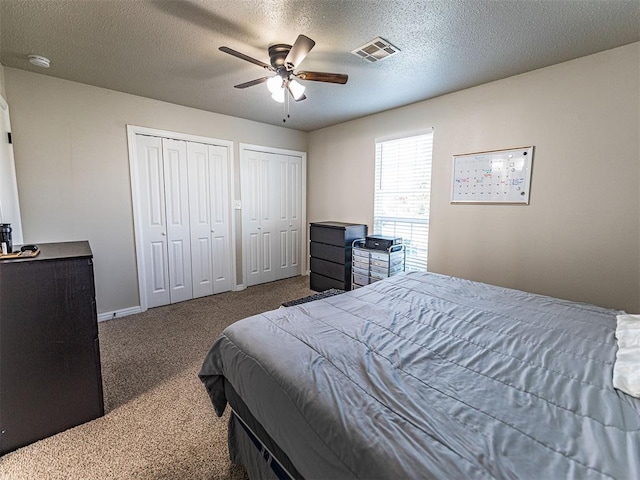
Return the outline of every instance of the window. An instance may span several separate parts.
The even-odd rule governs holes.
[[[426,270],[428,242],[433,132],[386,141],[376,142],[374,221],[374,232],[378,234],[402,238],[406,249],[406,271]]]

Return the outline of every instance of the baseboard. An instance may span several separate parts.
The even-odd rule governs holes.
[[[109,320],[114,318],[118,318],[134,314],[141,313],[141,309],[140,305],[135,307],[132,307],[109,312],[105,312],[98,314],[97,319],[99,322]]]
[[[140,313],[142,312],[141,306],[135,306],[137,307],[132,307],[109,312],[105,312],[98,314],[97,319],[100,322],[112,319]],[[241,291],[247,288],[245,284],[236,284],[233,291]],[[309,275],[309,271],[306,272],[301,275]]]

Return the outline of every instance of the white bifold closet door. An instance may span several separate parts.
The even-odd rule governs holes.
[[[189,209],[186,142],[137,135],[138,161],[138,177],[140,193],[142,220],[140,231],[142,235],[145,271],[139,273],[145,277],[147,300],[147,306],[151,307],[186,300],[192,297],[190,237],[189,228]]]
[[[152,307],[182,301],[231,289],[230,268],[228,200],[228,157],[226,148],[178,140],[136,134],[136,185],[139,217],[137,233],[142,236],[140,240],[143,270],[139,275],[146,298],[146,307]]]
[[[231,264],[229,231],[228,156],[226,147],[188,142],[188,162],[190,213],[193,290],[193,297],[195,298],[231,290]]]
[[[301,274],[301,256],[302,174],[302,157],[288,155],[246,150],[243,154],[242,172],[243,230],[243,247],[244,251],[246,284],[249,286],[290,277]]]

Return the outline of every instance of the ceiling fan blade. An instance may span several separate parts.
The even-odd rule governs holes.
[[[272,77],[261,77],[263,78],[256,79],[251,81],[236,85],[233,87],[236,88],[243,89],[249,87],[263,83],[267,81],[267,80]]]
[[[304,80],[326,82],[331,83],[342,84],[346,84],[348,79],[348,75],[344,74],[333,73],[317,72],[298,72],[296,75],[299,79]]]
[[[284,64],[287,69],[292,70],[301,63],[315,45],[315,41],[304,35],[299,35],[288,54]]]
[[[269,70],[273,70],[273,67],[261,61],[248,56],[232,49],[228,47],[223,46],[218,49],[223,52],[238,58],[255,64]]]

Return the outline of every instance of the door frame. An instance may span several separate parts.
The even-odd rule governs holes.
[[[301,222],[300,255],[301,275],[305,275],[307,271],[306,267],[307,263],[307,232],[308,228],[306,219],[307,177],[307,152],[258,145],[245,143],[239,143],[240,171],[240,190],[241,206],[245,199],[242,195],[243,176],[245,173],[243,169],[248,151],[301,157],[301,174],[302,178],[301,185]],[[247,256],[249,251],[245,246],[244,217],[242,214],[241,224],[242,228],[242,269],[243,279],[242,288],[246,288],[249,264]]]
[[[0,166],[1,172],[0,187],[3,191],[0,194],[0,223],[11,223],[13,232],[12,233],[13,245],[20,245],[24,243],[17,179],[13,146],[8,140],[7,135],[11,133],[11,127],[9,107],[4,97],[0,93],[0,112],[2,128],[0,132],[4,137],[0,146]]]
[[[142,212],[141,211],[140,193],[138,189],[138,179],[135,167],[137,161],[136,134],[145,135],[171,139],[226,147],[228,154],[227,160],[228,164],[228,177],[229,213],[230,227],[229,237],[231,260],[231,268],[232,288],[236,283],[236,248],[235,219],[233,213],[233,200],[235,196],[234,150],[232,141],[164,130],[127,124],[127,135],[131,189],[137,271],[137,275],[139,290],[140,312],[145,312],[148,308],[146,293],[146,280],[143,274],[144,270],[144,260],[140,252],[143,252],[141,225]]]

